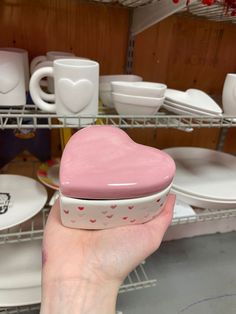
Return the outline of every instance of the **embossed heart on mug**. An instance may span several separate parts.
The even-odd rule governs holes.
[[[4,62],[6,63],[0,64],[0,93],[5,94],[6,94],[15,88],[19,83],[20,79],[19,75],[19,71],[17,69],[13,64],[9,62]]]
[[[75,82],[69,79],[65,79],[63,78],[58,81],[58,89],[60,98],[65,107],[71,112],[75,114],[78,113],[84,109],[90,102],[94,94],[94,86],[92,82],[86,79],[82,79]]]

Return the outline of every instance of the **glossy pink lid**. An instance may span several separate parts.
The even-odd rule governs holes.
[[[72,136],[66,146],[62,156],[60,168],[60,191],[66,196],[75,198],[96,199],[118,199],[139,197],[153,194],[162,190],[171,184],[175,173],[175,164],[172,158],[166,153],[157,149],[135,143],[126,133],[118,128],[111,126],[89,126],[79,131]]]

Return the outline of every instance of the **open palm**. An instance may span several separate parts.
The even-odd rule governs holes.
[[[70,229],[65,227],[61,224],[59,208],[59,202],[57,201],[51,210],[47,223],[44,235],[43,248],[43,255],[44,263],[43,276],[45,281],[60,281],[81,280],[81,276],[87,280],[95,278],[102,282],[114,281],[120,284],[128,274],[132,270],[148,256],[158,249],[164,234],[171,221],[176,196],[170,195],[162,212],[154,219],[144,224],[135,225],[103,230],[86,230]]]

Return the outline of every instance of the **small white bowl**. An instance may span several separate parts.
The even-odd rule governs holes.
[[[149,196],[130,199],[106,200],[90,200],[73,198],[62,195],[60,195],[60,202],[61,218],[63,225],[70,228],[89,229],[105,229],[128,225],[144,223],[152,219],[162,211],[164,205],[172,184],[162,191]]]
[[[128,95],[120,94],[116,93],[112,93],[113,102],[115,106],[115,108],[119,115],[136,115],[134,116],[143,115],[155,115],[162,105],[164,101],[164,97],[160,98],[145,97]]]
[[[114,81],[110,83],[112,87],[112,92],[117,93],[129,95],[139,96],[146,97],[164,97],[167,87],[165,84],[149,82],[130,82],[118,81]]]
[[[130,75],[126,74],[128,75],[106,75],[100,76],[99,81],[99,95],[102,102],[105,106],[112,108],[114,108],[111,92],[112,91],[111,82],[114,81],[121,81],[136,82],[144,80],[142,78],[142,77],[135,75]]]

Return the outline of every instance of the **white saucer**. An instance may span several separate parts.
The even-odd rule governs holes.
[[[27,177],[17,175],[13,175],[1,174],[0,177],[0,230],[3,230],[12,227],[21,223],[31,218],[35,215],[42,209],[45,204],[47,200],[47,192],[44,186],[35,180]]]
[[[167,104],[168,108],[166,109],[170,108],[171,109],[176,109],[180,111],[180,112],[184,112],[193,115],[193,114],[198,115],[202,115],[210,117],[215,117],[216,115],[208,112],[195,109],[173,102],[169,100],[165,100],[163,106],[164,108]],[[217,114],[218,117],[218,115],[220,116],[222,115]]]
[[[188,107],[202,111],[208,112],[212,114],[221,114],[222,110],[216,102],[207,94],[200,90],[194,89],[189,89],[185,92],[177,90],[171,89],[167,89],[165,93],[166,100],[169,100],[173,102],[181,104]]]
[[[33,241],[28,241],[1,245],[0,264],[0,307],[20,306],[27,305],[36,304],[41,302],[41,244],[42,244],[41,240],[37,240]]]
[[[174,179],[173,188],[186,194],[206,199],[217,200],[224,202],[230,202],[236,204],[236,158],[232,155],[208,149],[193,147],[179,147],[167,149],[164,151],[169,154],[175,161],[176,165],[176,174]]]

